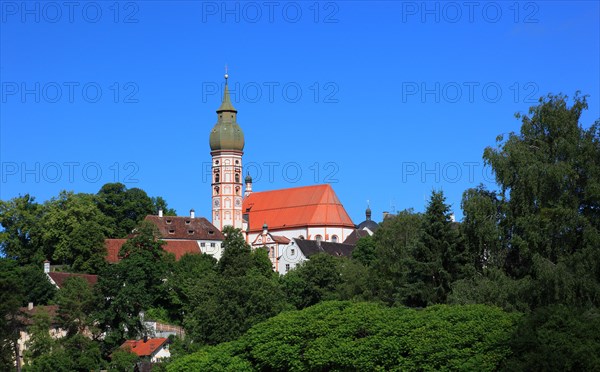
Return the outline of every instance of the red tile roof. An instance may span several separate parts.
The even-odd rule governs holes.
[[[160,217],[156,215],[147,215],[144,220],[151,222],[157,226],[163,239],[205,240],[215,240],[220,241],[224,240],[223,234],[205,218],[195,218],[180,216],[166,216]]]
[[[144,340],[127,340],[119,347],[123,349],[128,349],[132,352],[141,357],[150,356],[158,350],[167,342],[168,338],[149,338],[145,343]]]
[[[200,254],[201,252],[199,245],[195,240],[165,240],[166,244],[162,246],[164,251],[175,254],[176,260],[179,260],[185,253],[196,253]],[[127,239],[105,239],[105,244],[107,252],[106,260],[111,263],[115,263],[119,261],[119,253],[120,249]]]
[[[70,277],[78,277],[82,278],[87,281],[90,286],[94,286],[98,280],[98,275],[84,274],[71,273],[63,272],[49,272],[48,275],[56,284],[58,288],[62,288],[65,280]]]
[[[244,199],[243,206],[243,213],[248,213],[249,227],[250,232],[261,231],[264,223],[268,225],[269,230],[285,229],[289,228],[311,226],[330,226],[355,228],[355,226],[329,184],[318,185],[259,192],[254,192]]]
[[[290,240],[290,239],[284,236],[271,235],[272,239],[277,243],[282,244],[289,244]]]

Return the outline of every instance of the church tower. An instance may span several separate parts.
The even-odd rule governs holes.
[[[225,73],[225,83],[224,94],[221,106],[217,110],[218,117],[217,122],[210,133],[209,141],[212,159],[212,222],[221,232],[226,225],[242,229],[242,159],[244,144],[244,136],[240,127],[237,123],[237,111],[233,106],[230,99],[227,82],[229,76]]]

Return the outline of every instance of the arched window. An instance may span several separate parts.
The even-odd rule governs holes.
[[[333,243],[337,243],[338,241],[338,237],[337,235],[333,235],[331,239],[331,240]]]
[[[238,183],[240,182],[240,175],[241,174],[237,173],[235,175],[235,182]]]
[[[219,173],[216,173],[215,176],[215,183],[219,183],[220,182],[220,178]]]
[[[322,237],[321,235],[317,235],[316,234],[315,239],[317,242],[321,242],[322,241]]]

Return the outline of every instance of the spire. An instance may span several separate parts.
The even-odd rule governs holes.
[[[365,212],[366,220],[369,221],[371,220],[371,216],[372,212],[370,208],[370,203],[368,200],[367,203],[368,205],[366,210]]]
[[[225,78],[225,83],[224,94],[221,106],[218,108],[217,113],[228,111],[236,112],[237,114],[237,111],[233,106],[231,102],[228,87],[228,79],[227,66],[226,68],[226,72],[224,76]]]

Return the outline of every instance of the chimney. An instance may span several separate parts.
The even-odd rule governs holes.
[[[267,235],[268,231],[268,224],[267,226],[266,221],[263,225],[263,233],[261,234],[266,235]]]
[[[46,260],[45,260],[43,264],[44,273],[49,273],[50,271],[50,261]]]
[[[146,335],[144,335],[143,340],[143,341],[145,344],[148,340],[148,336]]]
[[[161,207],[158,211],[158,217],[163,217],[163,210]]]
[[[195,218],[195,213],[194,209],[191,209],[190,212],[190,216],[191,218]]]
[[[29,302],[28,305],[28,310],[33,310],[34,305],[33,302]]]

